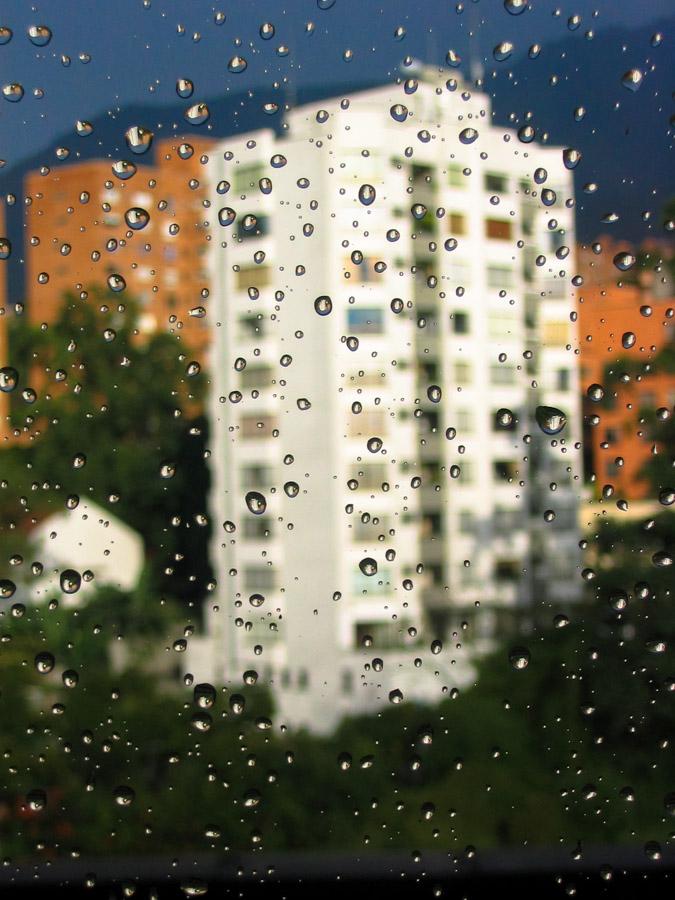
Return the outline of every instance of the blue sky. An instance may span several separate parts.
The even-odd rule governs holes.
[[[0,156],[10,164],[47,146],[63,133],[72,132],[71,150],[80,139],[73,133],[76,119],[88,119],[131,103],[175,103],[175,80],[189,77],[195,84],[194,100],[255,87],[268,87],[285,79],[292,85],[353,83],[366,78],[391,79],[405,54],[441,61],[449,48],[456,49],[465,60],[469,52],[469,31],[477,33],[470,45],[475,56],[487,56],[498,41],[509,40],[515,44],[514,60],[534,42],[546,44],[568,33],[567,18],[578,13],[583,19],[576,34],[581,41],[586,28],[607,30],[614,25],[638,25],[673,14],[669,0],[606,0],[553,3],[548,0],[532,0],[528,11],[516,18],[505,11],[502,0],[464,0],[464,12],[458,13],[454,0],[336,0],[331,9],[321,10],[315,0],[225,0],[215,3],[202,0],[116,0],[53,0],[32,4],[22,0],[5,0],[0,9],[0,24],[13,29],[13,40],[0,47],[0,83],[20,82],[26,91],[20,103],[12,104],[0,98]],[[31,24],[46,24],[54,33],[50,44],[39,49],[29,42],[25,32]],[[238,76],[227,71],[227,61],[238,52],[248,60],[248,70]],[[258,26],[271,21],[277,30],[273,40],[262,41]],[[406,29],[404,40],[396,41],[393,30],[400,25]],[[226,22],[218,26],[214,19],[216,11],[225,12]],[[316,27],[311,37],[304,29],[308,20]],[[287,45],[289,54],[280,58],[277,47]],[[345,62],[343,52],[353,50],[353,60]],[[63,54],[72,58],[69,67],[60,62]],[[40,100],[32,95],[35,88],[45,92]],[[79,54],[88,54],[92,59],[84,65]]]

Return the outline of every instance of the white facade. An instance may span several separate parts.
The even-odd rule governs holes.
[[[31,532],[30,537],[37,559],[43,564],[43,574],[38,580],[29,584],[34,600],[60,597],[63,601],[74,604],[86,601],[88,595],[102,587],[114,587],[121,591],[131,591],[138,585],[144,563],[143,540],[137,532],[107,510],[88,499],[80,503],[76,509],[55,513],[42,520]],[[75,571],[81,578],[80,586],[73,593],[63,592],[60,578],[69,571]]]
[[[239,684],[246,669],[272,685],[282,722],[329,730],[341,716],[388,702],[391,690],[432,702],[473,677],[470,659],[499,624],[499,610],[573,600],[579,590],[576,505],[580,423],[570,280],[561,245],[574,248],[571,174],[564,168],[560,148],[541,148],[492,125],[488,97],[449,86],[431,76],[409,94],[399,84],[291,111],[283,139],[265,130],[221,142],[208,163],[211,207],[212,435],[214,548],[219,593],[203,639],[192,642],[188,666],[196,678]],[[543,404],[563,409],[569,422],[558,436],[545,436],[534,422],[534,409]],[[250,490],[266,497],[266,513],[257,516],[246,505]],[[495,424],[495,414],[504,408],[515,414],[513,431]],[[359,562],[376,559],[377,575],[362,574]],[[537,168],[548,170],[545,183],[534,183]],[[367,445],[373,436],[383,442],[375,453]],[[557,511],[554,522],[543,521],[546,509]]]

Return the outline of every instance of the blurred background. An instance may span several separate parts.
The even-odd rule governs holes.
[[[225,6],[125,0],[113,8],[7,2],[0,20],[0,859],[0,880],[7,895],[194,896],[226,890],[250,896],[340,892],[364,882],[374,891],[481,897],[506,884],[526,895],[622,896],[667,886],[673,866],[675,674],[671,664],[675,408],[672,12],[664,2],[554,5],[517,0],[431,5],[315,0]]]

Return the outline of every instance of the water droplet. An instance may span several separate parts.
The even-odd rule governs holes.
[[[395,104],[390,107],[390,114],[393,119],[398,122],[403,122],[407,119],[408,115],[408,108],[402,104]]]
[[[165,479],[169,479],[174,477],[176,473],[176,468],[174,463],[170,462],[166,462],[161,465],[160,470],[160,477]]]
[[[514,414],[509,408],[500,408],[496,414],[496,421],[499,426],[503,428],[509,428],[514,422]]]
[[[642,71],[636,68],[632,68],[625,72],[622,77],[621,82],[624,87],[632,92],[636,92],[640,87],[644,79],[644,75]]]
[[[658,551],[652,555],[652,562],[655,567],[662,568],[671,566],[673,562],[672,556],[666,551],[662,550],[663,551]]]
[[[71,689],[77,686],[79,682],[79,674],[75,670],[71,669],[66,669],[62,674],[62,681],[65,687]]]
[[[644,851],[647,858],[653,861],[659,861],[662,857],[661,845],[656,841],[647,841],[644,846]]]
[[[675,504],[675,491],[672,487],[668,487],[663,489],[659,492],[659,503],[664,506],[669,506]]]
[[[184,114],[185,119],[193,126],[199,126],[205,123],[210,118],[210,112],[206,103],[200,102],[189,107]]]
[[[499,62],[508,60],[511,56],[515,46],[509,41],[502,41],[493,48],[493,57]]]
[[[124,278],[121,274],[117,273],[113,273],[108,276],[107,281],[108,286],[112,292],[119,292],[123,291],[126,287],[126,282]]]
[[[0,392],[6,393],[10,393],[17,387],[19,380],[19,374],[17,370],[9,365],[4,367],[0,368]]]
[[[371,437],[367,442],[367,449],[372,453],[376,453],[380,451],[383,445],[382,439],[378,437]]]
[[[622,334],[621,342],[623,349],[630,349],[635,345],[636,341],[636,337],[635,333],[631,332],[626,332]]]
[[[87,136],[93,133],[93,126],[91,122],[84,120],[77,120],[76,122],[75,129],[78,136]]]
[[[236,217],[236,213],[234,209],[228,207],[224,207],[218,211],[218,218],[220,225],[225,226],[229,226],[234,222]]]
[[[388,698],[390,703],[395,704],[399,704],[403,702],[404,697],[402,691],[399,689],[394,689],[389,692]]]
[[[289,498],[294,498],[298,495],[300,490],[299,486],[297,482],[291,481],[287,481],[283,487],[284,491]]]
[[[177,80],[176,85],[176,92],[179,97],[183,99],[189,98],[193,95],[194,86],[192,80],[182,78]]]
[[[114,789],[113,796],[116,804],[123,807],[127,807],[131,806],[135,799],[135,791],[130,786],[124,785],[120,785]]]
[[[150,148],[152,144],[154,135],[150,130],[140,126],[131,126],[125,133],[125,140],[128,148],[133,154],[140,155],[146,153]]]
[[[528,0],[504,0],[504,7],[509,14],[516,16],[522,14],[528,7]]]
[[[264,40],[269,40],[273,38],[275,34],[275,28],[273,24],[269,22],[265,22],[260,26],[259,31],[260,37]]]
[[[52,35],[50,28],[44,25],[33,25],[28,28],[28,36],[30,41],[36,46],[45,46],[50,42]]]
[[[314,302],[314,308],[317,314],[321,316],[326,316],[331,313],[333,306],[331,298],[325,295],[316,298]]]
[[[359,563],[359,567],[362,573],[367,576],[373,576],[377,574],[378,568],[377,563],[375,559],[371,557],[364,557]]]
[[[10,102],[18,102],[24,97],[24,89],[22,85],[18,83],[10,83],[3,86],[2,91],[5,99]]]
[[[475,142],[479,135],[477,130],[471,127],[463,129],[459,134],[459,139],[461,143],[465,145],[469,145]]]
[[[243,57],[236,55],[229,60],[228,66],[228,70],[233,73],[237,74],[243,72],[247,67],[247,61]]]
[[[360,188],[358,194],[359,201],[366,206],[370,206],[376,198],[376,192],[374,187],[369,184],[363,184]]]
[[[81,575],[76,571],[72,569],[65,569],[60,576],[60,586],[62,591],[67,594],[74,594],[80,589],[81,583]]]
[[[208,883],[197,878],[191,878],[181,882],[180,885],[181,891],[188,897],[201,897],[207,894],[208,890]]]
[[[55,663],[55,658],[50,652],[44,651],[37,654],[34,659],[34,665],[39,674],[48,674],[53,670]]]
[[[5,26],[0,26],[0,45],[7,44],[11,39],[13,35],[12,31],[9,27]]]
[[[11,580],[7,579],[0,579],[0,599],[7,599],[11,598],[14,594],[16,590],[16,585]]]
[[[613,262],[615,267],[621,271],[627,271],[636,263],[636,257],[632,254],[628,252],[621,252],[614,255]]]
[[[263,494],[257,491],[250,491],[246,493],[245,498],[246,505],[250,512],[256,515],[261,515],[265,513],[267,506],[266,500]]]
[[[311,402],[306,398],[298,398],[296,402],[299,410],[304,411],[311,409]]]
[[[128,180],[136,173],[137,167],[134,163],[126,160],[119,160],[111,166],[114,175],[121,180]]]
[[[352,757],[350,753],[347,752],[343,752],[338,755],[337,761],[339,767],[342,771],[346,771],[350,769],[352,764]]]
[[[608,602],[611,608],[617,611],[621,611],[628,607],[628,593],[622,589],[616,588],[611,591],[608,598]]]
[[[11,254],[11,244],[10,240],[6,237],[0,237],[0,260],[5,260],[9,258]]]
[[[43,810],[47,804],[47,797],[45,791],[41,789],[33,789],[26,794],[26,803],[30,810],[35,812]]]
[[[594,402],[598,402],[602,400],[604,396],[604,389],[600,384],[594,383],[588,387],[587,392],[587,396]]]
[[[567,169],[571,170],[575,168],[581,160],[582,156],[581,152],[574,148],[564,148],[562,155],[564,164]]]
[[[125,221],[128,227],[135,231],[141,230],[146,227],[150,219],[149,213],[144,209],[140,207],[131,207],[125,213]]]
[[[537,423],[542,431],[548,435],[554,435],[559,433],[565,426],[567,421],[566,416],[560,409],[548,406],[538,406],[535,412],[535,416]]]
[[[528,649],[524,647],[514,647],[509,654],[509,660],[513,668],[517,670],[524,670],[529,665],[530,659],[530,653]]]

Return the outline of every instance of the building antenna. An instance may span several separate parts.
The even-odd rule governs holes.
[[[478,6],[478,0],[469,0],[469,41],[468,45],[469,63],[469,75],[473,86],[478,87],[482,86],[484,74],[484,68],[481,55],[480,38],[480,22]]]

